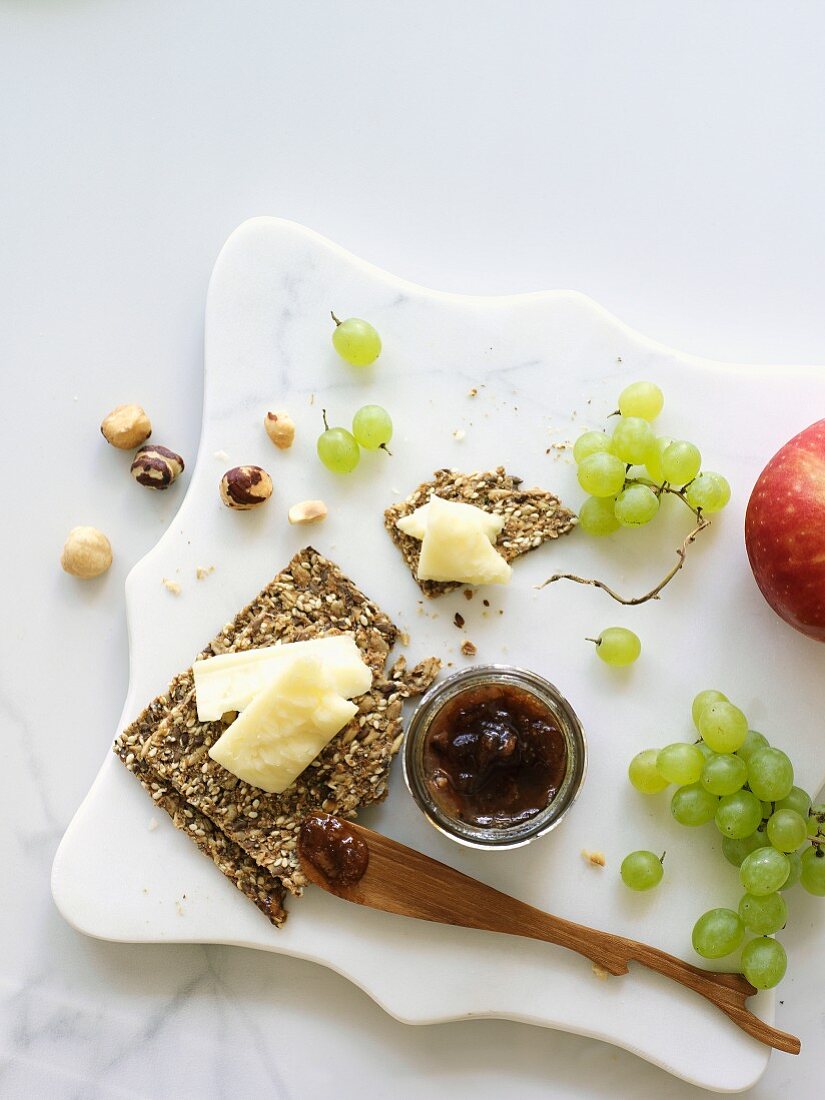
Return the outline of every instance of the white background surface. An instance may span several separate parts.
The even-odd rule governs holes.
[[[48,870],[57,841],[97,769],[119,714],[128,675],[122,580],[171,519],[181,494],[152,495],[123,489],[123,464],[96,435],[101,416],[117,402],[136,399],[150,408],[158,439],[194,457],[200,422],[202,311],[208,273],[223,239],[246,216],[272,212],[307,224],[391,271],[442,289],[490,294],[566,286],[584,290],[640,331],[688,351],[745,362],[825,361],[822,264],[825,229],[825,76],[820,59],[825,13],[819,4],[412,3],[370,4],[20,2],[9,0],[0,8],[0,181],[0,355],[7,467],[0,650],[0,814],[6,883],[0,914],[0,1091],[12,1097],[219,1097],[258,1092],[277,1097],[435,1096],[693,1097],[699,1092],[607,1046],[512,1024],[477,1022],[417,1030],[398,1025],[343,980],[308,964],[231,949],[128,947],[86,941],[63,925],[49,901]],[[807,1049],[799,1060],[776,1056],[754,1096],[816,1095],[821,1086],[823,932],[792,931],[807,952],[783,986],[777,1024],[800,1035]],[[116,564],[102,583],[81,588],[56,565],[65,530],[79,521],[104,526],[115,544]]]

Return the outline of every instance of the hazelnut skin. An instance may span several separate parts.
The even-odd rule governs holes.
[[[138,449],[131,465],[131,474],[139,484],[158,490],[166,490],[184,470],[184,461],[180,455],[160,445],[145,445]]]
[[[260,467],[253,465],[245,465],[232,468],[225,473],[220,483],[220,493],[223,503],[228,507],[235,510],[250,510],[266,502],[273,493],[273,485],[270,475]]]
[[[65,572],[83,579],[88,579],[98,576],[107,571],[113,560],[111,544],[106,536],[98,529],[88,526],[78,526],[71,530],[64,545],[61,556],[61,565]]]
[[[140,446],[151,434],[152,428],[150,420],[141,406],[134,404],[126,404],[118,406],[105,417],[101,424],[101,431],[105,439],[113,446],[119,449],[130,450]]]

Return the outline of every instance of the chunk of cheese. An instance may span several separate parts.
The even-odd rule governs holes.
[[[267,792],[279,794],[288,788],[329,742],[357,713],[357,706],[333,690],[332,677],[317,653],[306,652],[279,667],[266,687],[262,689],[209,750],[210,757],[240,779]]]
[[[372,672],[364,661],[352,634],[343,634],[220,655],[196,662],[193,667],[198,719],[202,721],[218,720],[224,713],[244,710],[259,691],[266,687],[285,665],[307,655],[316,655],[329,675],[332,687],[340,696],[351,697],[368,692],[372,682]]]
[[[497,551],[493,544],[504,525],[504,520],[472,505],[445,500],[434,495],[428,503],[410,515],[397,520],[398,528],[412,537],[422,540],[417,573],[419,579],[446,582],[456,582],[475,585],[508,583],[511,575],[511,567]]]

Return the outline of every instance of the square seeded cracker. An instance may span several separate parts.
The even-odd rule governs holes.
[[[358,700],[359,712],[287,791],[280,795],[268,794],[239,780],[208,757],[208,749],[226,728],[219,722],[198,722],[191,669],[178,678],[176,705],[168,711],[140,747],[139,766],[150,770],[154,782],[171,786],[185,803],[211,820],[236,845],[293,893],[299,894],[306,883],[296,856],[296,835],[304,816],[318,809],[351,816],[360,808],[385,797],[389,765],[401,742],[401,710],[404,699],[426,689],[437,674],[439,662],[430,658],[408,673],[402,658],[387,675],[385,663],[398,632],[388,617],[333,565],[310,547],[299,554],[222,633],[205,654],[251,648],[333,632],[352,632],[375,677],[370,692]]]
[[[464,474],[450,469],[437,470],[432,481],[421,484],[408,498],[386,509],[384,516],[385,527],[393,541],[399,548],[414,579],[426,596],[434,598],[464,585],[417,579],[421,542],[400,531],[396,525],[398,519],[411,514],[435,495],[447,500],[470,504],[502,517],[506,523],[496,541],[496,548],[508,563],[548,541],[570,532],[577,522],[575,514],[566,508],[554,494],[538,488],[521,489],[521,479],[508,475],[502,466],[485,473]]]

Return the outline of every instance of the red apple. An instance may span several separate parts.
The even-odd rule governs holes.
[[[745,543],[752,571],[763,596],[780,617],[796,629],[813,638],[825,642],[825,420],[820,420],[797,435],[781,448],[760,474],[750,498],[745,519]]]

